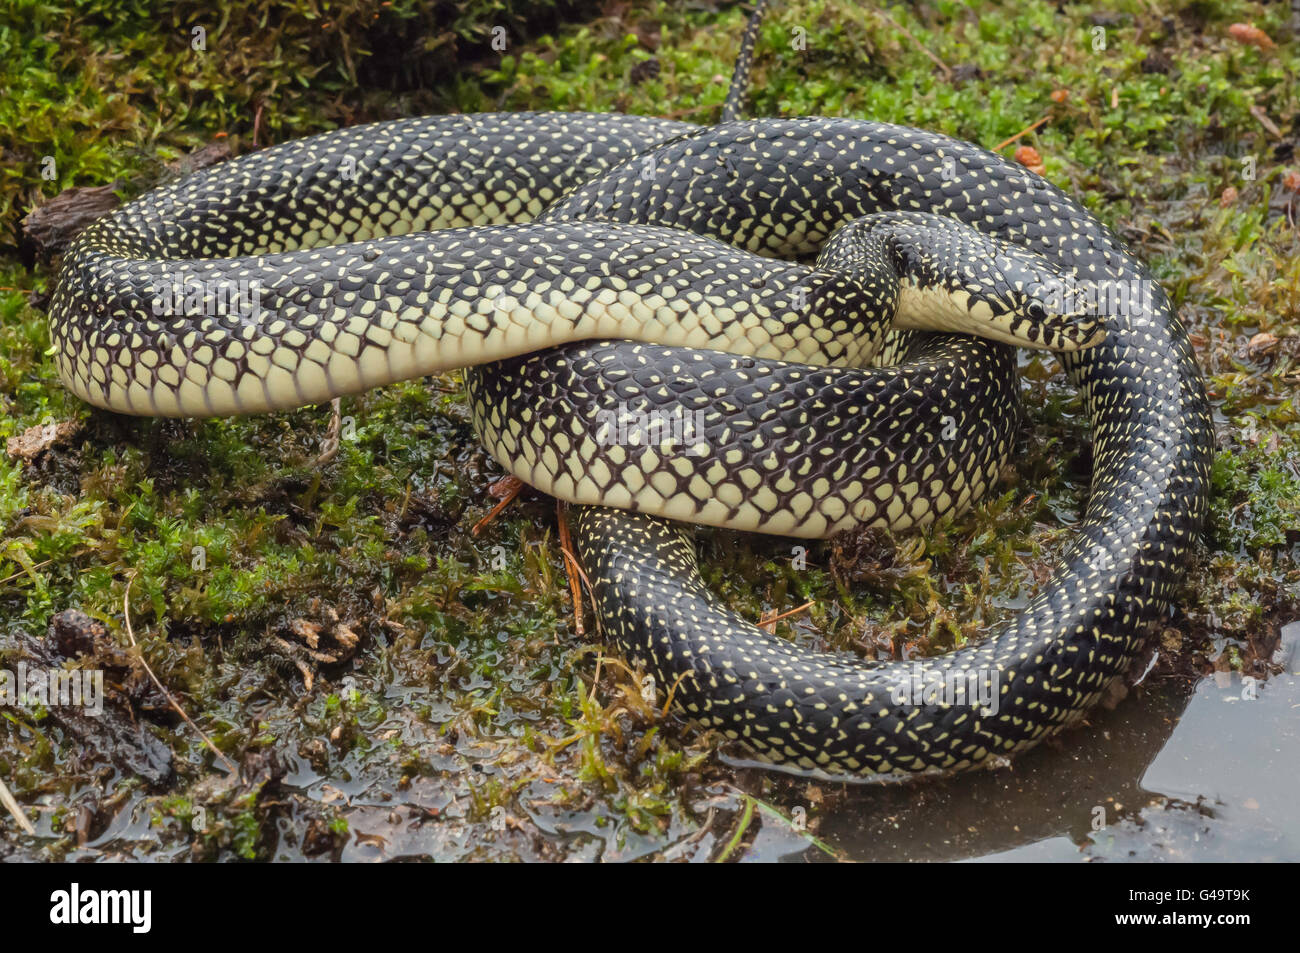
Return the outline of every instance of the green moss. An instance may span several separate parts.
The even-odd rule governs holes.
[[[64,188],[161,174],[160,163],[170,162],[217,134],[263,143],[329,128],[372,110],[394,115],[409,110],[417,90],[455,75],[460,64],[496,56],[491,43],[498,28],[508,43],[584,6],[560,0],[440,0],[345,0],[324,5],[314,0],[267,0],[216,7],[200,0],[86,0],[64,8],[37,0],[12,0],[0,14],[0,124],[0,246],[14,240],[17,219],[43,195],[48,198]],[[360,101],[348,101],[360,82],[364,91]]]
[[[522,499],[475,538],[469,530],[489,509],[499,468],[475,446],[456,376],[406,383],[342,402],[350,423],[336,457],[319,463],[330,409],[195,423],[136,421],[90,411],[58,385],[43,315],[26,301],[53,283],[47,267],[28,272],[12,248],[0,247],[0,439],[39,425],[74,420],[81,430],[33,465],[0,455],[0,632],[43,632],[53,611],[79,606],[125,641],[124,598],[142,654],[221,750],[234,759],[269,758],[286,779],[278,793],[212,794],[213,756],[182,722],[156,726],[178,756],[178,781],[165,793],[125,789],[124,797],[172,823],[153,825],[160,854],[214,857],[295,857],[293,830],[324,811],[343,851],[376,830],[394,850],[414,824],[439,856],[652,856],[701,826],[721,792],[752,784],[711,757],[715,739],[687,732],[644,704],[632,673],[614,659],[597,663],[590,611],[585,641],[576,635],[550,501]],[[765,25],[755,72],[755,115],[859,115],[931,128],[993,147],[1049,116],[1015,143],[1039,150],[1051,180],[1086,203],[1149,260],[1189,323],[1222,421],[1208,546],[1178,600],[1189,656],[1208,634],[1241,646],[1300,605],[1300,449],[1294,392],[1300,381],[1300,248],[1286,176],[1298,166],[1283,144],[1296,127],[1298,53],[1284,33],[1285,4],[1184,3],[1160,15],[1147,2],[894,5],[883,15],[848,0],[781,3]],[[62,187],[119,181],[128,196],[170,173],[161,165],[222,134],[238,149],[276,142],[350,122],[453,109],[616,109],[707,122],[717,117],[746,12],[646,1],[559,28],[554,3],[345,1],[325,13],[309,0],[259,0],[212,22],[208,4],[97,0],[68,10],[17,0],[0,17],[0,246],[14,243],[21,214]],[[974,513],[914,537],[861,539],[844,555],[817,544],[796,564],[795,542],[701,533],[708,578],[749,618],[815,603],[776,628],[801,644],[875,654],[935,653],[973,640],[1025,602],[1050,569],[1086,499],[1088,456],[1080,403],[1052,360],[1034,356],[1022,368],[1031,427],[1004,482]],[[0,718],[0,772],[22,800],[42,795],[69,814],[76,790],[100,783],[74,764],[70,740],[29,712]],[[311,662],[313,692],[284,648],[295,620],[328,620],[333,614],[363,641],[352,662]],[[1229,39],[1228,24],[1253,21],[1281,44],[1268,53]],[[76,845],[60,833],[37,842],[47,856],[67,856]],[[1094,12],[1110,14],[1105,50],[1094,49]],[[735,854],[752,831],[717,829]],[[503,56],[487,42],[498,24],[512,37]],[[206,52],[190,48],[193,26],[207,27]],[[1274,141],[1252,109],[1284,130]],[[54,178],[40,178],[43,156],[55,158]],[[547,848],[521,833],[543,825]]]
[[[1266,438],[1264,445],[1248,445],[1237,451],[1218,455],[1213,467],[1214,505],[1214,534],[1216,549],[1250,557],[1264,550],[1284,548],[1300,541],[1300,434],[1292,431],[1275,444]]]

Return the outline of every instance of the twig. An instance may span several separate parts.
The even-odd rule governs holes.
[[[682,843],[686,845],[693,845],[697,843],[710,833],[711,827],[716,817],[717,811],[715,805],[710,805],[704,822],[696,832],[685,839]]]
[[[586,588],[589,600],[599,628],[600,616],[599,609],[595,597],[594,586],[584,571],[573,550],[571,536],[568,531],[567,520],[562,523],[563,533],[567,535],[567,540],[562,535],[561,544],[561,551],[566,563],[566,572],[571,568]],[[582,629],[577,630],[582,634]]]
[[[28,568],[25,568],[0,580],[0,585],[6,584],[24,575],[28,575],[33,571],[48,565],[55,561],[51,558],[35,564]]]
[[[672,702],[679,687],[690,670],[681,672],[670,687],[665,696],[665,700],[661,710],[661,716],[667,717],[671,708]]]
[[[0,800],[24,832],[29,835],[35,835],[35,830],[24,813],[21,807],[5,784],[2,778],[0,778]]]
[[[556,510],[560,548],[565,561],[566,576],[569,583],[574,616],[576,634],[580,637],[585,635],[582,606],[581,591],[582,581],[586,581],[586,576],[573,553],[572,541],[563,503],[557,499]]]
[[[131,622],[129,608],[129,596],[135,577],[133,573],[128,579],[124,599],[124,619],[126,630],[131,646],[139,651],[141,663],[154,684],[167,700],[170,705],[199,736],[205,744],[228,769],[233,774],[238,775],[238,769],[234,764],[212,741],[181,707],[167,688],[163,685],[147,662],[135,639]]]
[[[340,447],[341,419],[341,398],[331,399],[331,417],[323,443],[322,451],[313,462],[312,467],[318,467],[329,462],[338,454]]]
[[[1032,124],[996,146],[990,151],[997,152],[1038,128],[1050,120],[1050,114],[1046,114]]]
[[[1275,138],[1281,138],[1282,134],[1279,128],[1268,116],[1260,106],[1256,105],[1251,105],[1248,110],[1255,119]]]
[[[913,34],[882,10],[872,10],[875,14],[888,23],[895,29],[901,33],[919,49],[937,66],[942,70],[947,80],[951,81],[953,77],[953,72],[949,66],[920,42]]]
[[[810,600],[809,602],[768,619],[763,619],[758,623],[758,627],[766,629],[769,633],[774,632],[776,623],[788,617],[801,612],[813,606],[815,602]]]
[[[516,482],[510,486],[505,497],[498,503],[481,519],[474,525],[471,531],[473,536],[478,537],[484,528],[488,525],[517,498],[526,484],[516,478]]]

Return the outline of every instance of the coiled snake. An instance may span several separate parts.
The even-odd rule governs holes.
[[[148,193],[86,229],[65,258],[50,306],[51,338],[64,384],[92,404],[128,414],[199,416],[284,409],[464,364],[479,436],[504,467],[543,490],[580,505],[573,526],[606,634],[693,718],[776,765],[837,776],[962,770],[1029,747],[1081,715],[1138,653],[1149,625],[1164,614],[1206,512],[1211,431],[1204,389],[1185,331],[1162,290],[1109,230],[1044,179],[983,149],[944,136],[872,121],[824,118],[729,121],[710,127],[632,116],[558,113],[437,116],[350,128],[254,152]],[[691,542],[670,519],[813,538],[858,525],[919,526],[966,507],[988,488],[1009,452],[1017,421],[1012,355],[1005,345],[967,337],[888,332],[888,327],[953,329],[1059,348],[1071,379],[1081,387],[1093,430],[1095,470],[1086,515],[1055,574],[1024,611],[985,641],[918,666],[802,652],[731,613],[700,583]],[[1124,307],[1080,310],[1055,298],[1059,287],[1124,290]],[[882,356],[902,360],[896,367],[858,367]]]

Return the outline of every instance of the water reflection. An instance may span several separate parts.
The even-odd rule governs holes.
[[[1300,622],[1284,628],[1286,673],[1261,682],[1223,673],[1192,683],[1178,677],[1144,684],[1113,711],[1094,713],[1086,726],[1015,761],[1010,768],[931,784],[857,788],[827,787],[829,807],[822,811],[818,835],[849,858],[863,861],[1282,860],[1300,860],[1300,801],[1293,792],[1300,777],[1300,734],[1296,731],[1300,703],[1300,663],[1293,648],[1300,639]],[[788,832],[772,831],[756,840],[746,860],[824,859]],[[789,814],[809,788],[791,782],[775,802]]]

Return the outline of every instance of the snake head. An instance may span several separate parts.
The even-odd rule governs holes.
[[[973,295],[971,301],[984,301],[988,310],[985,320],[1005,335],[997,339],[1022,346],[1061,351],[1075,351],[1095,346],[1105,339],[1105,329],[1095,304],[1098,296],[1090,294],[1086,283],[1057,268],[1045,258],[1014,245],[997,242],[1001,247],[993,260],[992,274],[997,288],[990,296]],[[976,331],[984,336],[996,335]]]
[[[1097,296],[1088,294],[1086,285],[1034,252],[984,235],[963,235],[961,257],[929,258],[925,268],[915,268],[900,282],[901,293],[895,326],[962,332],[1017,346],[1058,351],[1076,351],[1097,345],[1106,337],[1100,314],[1093,305]]]
[[[966,333],[1005,343],[1040,349],[1072,351],[1094,346],[1106,337],[1095,295],[1088,295],[1086,286],[1045,257],[1020,246],[986,234],[961,221],[929,213],[895,211],[864,216],[839,229],[824,246],[817,267],[849,270],[865,276],[871,287],[897,288],[893,327]]]

